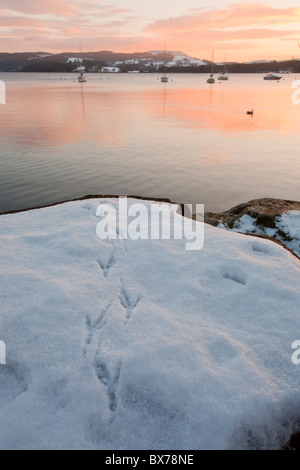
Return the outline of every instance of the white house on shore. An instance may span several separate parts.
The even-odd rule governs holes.
[[[70,57],[72,58],[68,58],[67,63],[72,63],[77,62],[82,63],[83,59],[82,58],[74,57]]]
[[[119,67],[105,66],[101,68],[101,72],[104,73],[116,73],[120,72],[120,68]]]

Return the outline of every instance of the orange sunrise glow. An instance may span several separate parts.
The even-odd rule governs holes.
[[[277,1],[251,2],[235,2],[223,0],[202,3],[194,0],[188,0],[183,4],[177,0],[162,2],[155,0],[149,5],[142,4],[136,0],[109,1],[89,0],[47,0],[43,1],[23,0],[0,0],[0,22],[1,52],[14,52],[37,51],[51,52],[76,51],[80,40],[83,51],[92,51],[109,50],[121,52],[141,52],[150,50],[161,49],[166,45],[168,50],[177,50],[201,59],[210,59],[212,47],[216,52],[215,60],[222,61],[226,52],[228,61],[249,61],[263,59],[288,59],[300,55],[299,43],[300,37],[300,9],[297,1],[291,0],[284,3]]]

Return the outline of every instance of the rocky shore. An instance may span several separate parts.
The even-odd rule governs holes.
[[[300,202],[296,201],[267,198],[250,200],[249,202],[240,204],[226,211],[219,213],[205,212],[205,223],[218,227],[233,231],[269,239],[282,245],[298,257],[300,257]]]

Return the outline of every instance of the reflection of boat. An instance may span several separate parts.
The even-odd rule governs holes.
[[[81,73],[78,77],[78,82],[87,82],[87,78],[84,73],[85,72],[81,72]]]
[[[265,77],[264,75],[264,80],[280,80],[282,77],[278,75],[272,73],[268,73]]]
[[[210,76],[207,80],[207,83],[215,83],[215,79],[213,78],[214,64],[214,49],[212,52],[212,71]]]
[[[224,65],[224,69],[220,76],[219,75],[218,80],[228,80],[228,76],[226,75],[227,71],[226,62],[226,54],[225,56]]]
[[[81,72],[77,79],[79,83],[87,82],[87,78],[84,73],[85,72],[85,68],[86,67],[82,66],[77,68],[78,71],[82,71]],[[82,57],[81,46],[81,42],[80,44],[80,61],[82,64]]]
[[[166,47],[165,45],[164,60],[164,74],[165,75],[161,76],[161,82],[166,83],[170,80],[169,79],[166,73]]]

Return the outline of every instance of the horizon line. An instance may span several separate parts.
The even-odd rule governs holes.
[[[127,51],[125,52],[103,49],[104,50],[99,50],[91,51],[93,50],[82,51],[81,54],[93,54],[106,52],[116,54],[129,54],[131,55],[136,54],[140,54],[154,52],[167,52],[171,53],[178,52],[187,56],[193,59],[211,62],[211,60],[197,57],[184,52],[179,50],[173,50],[155,49],[131,52]],[[77,51],[68,51],[52,52],[40,50],[36,51],[15,51],[11,52],[5,51],[0,52],[0,56],[2,54],[47,54],[51,55],[72,54],[77,54]],[[272,59],[258,58],[250,60],[241,61],[226,61],[226,63],[254,63],[257,61],[263,61],[270,62],[274,61],[279,62],[292,61],[296,61],[300,60],[300,57],[291,57],[290,58],[280,59]],[[221,61],[220,63],[224,63],[225,61]]]

